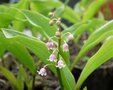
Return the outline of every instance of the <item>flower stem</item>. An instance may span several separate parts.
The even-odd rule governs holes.
[[[57,68],[57,73],[59,78],[59,82],[61,87],[61,90],[65,90],[64,89],[61,76],[59,68]],[[61,41],[61,37],[59,37],[58,40],[58,50],[57,59],[57,63],[60,58],[60,51]]]
[[[33,77],[32,86],[32,90],[34,90],[35,85],[36,73],[36,71],[34,75],[33,73]]]

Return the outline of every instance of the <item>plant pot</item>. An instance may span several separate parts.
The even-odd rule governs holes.
[[[83,90],[83,89],[86,85],[87,89],[88,90],[113,90],[113,60],[109,61],[108,60],[107,64],[104,65],[94,71],[85,81],[82,86],[81,90]],[[80,75],[80,73],[81,73],[83,68],[79,67],[81,66],[77,66],[72,70],[74,71],[72,71],[74,76],[77,81],[78,79]]]

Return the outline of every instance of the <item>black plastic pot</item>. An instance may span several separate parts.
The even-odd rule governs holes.
[[[83,86],[84,88],[86,85],[87,89],[88,90],[113,90],[113,63],[112,65],[104,67],[101,67],[94,71],[87,79],[82,86],[81,90],[83,90]],[[72,70],[74,71],[72,71],[74,76],[77,81],[79,77],[82,70],[80,67],[77,67]]]

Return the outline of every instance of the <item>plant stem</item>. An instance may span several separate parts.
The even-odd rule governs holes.
[[[33,76],[32,86],[32,90],[34,90],[35,84],[36,72]]]
[[[61,76],[59,68],[57,68],[57,73],[59,78],[59,82],[61,87],[61,90],[65,90],[64,89]],[[60,51],[61,41],[61,37],[59,37],[58,40],[58,50],[57,59],[57,63],[59,61],[60,57]]]

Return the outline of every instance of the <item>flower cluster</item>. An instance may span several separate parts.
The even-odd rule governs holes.
[[[66,66],[64,62],[62,56],[61,58],[60,51],[62,47],[63,52],[68,52],[69,51],[69,47],[67,43],[65,42],[68,42],[63,39],[61,33],[62,35],[60,28],[61,30],[61,18],[54,18],[55,14],[51,12],[51,13],[48,14],[51,16],[51,21],[50,19],[49,25],[51,26],[55,24],[57,25],[57,30],[54,36],[55,37],[58,39],[57,45],[51,40],[50,40],[46,43],[46,47],[49,48],[47,49],[52,51],[52,52],[48,58],[49,61],[51,62],[55,62],[57,68],[61,69],[65,67]],[[44,76],[48,75],[47,74],[45,67],[42,68],[38,71],[37,71],[39,75]],[[74,36],[70,33],[68,31],[67,35],[68,33],[67,39],[69,40],[67,41],[72,40],[74,39]]]

